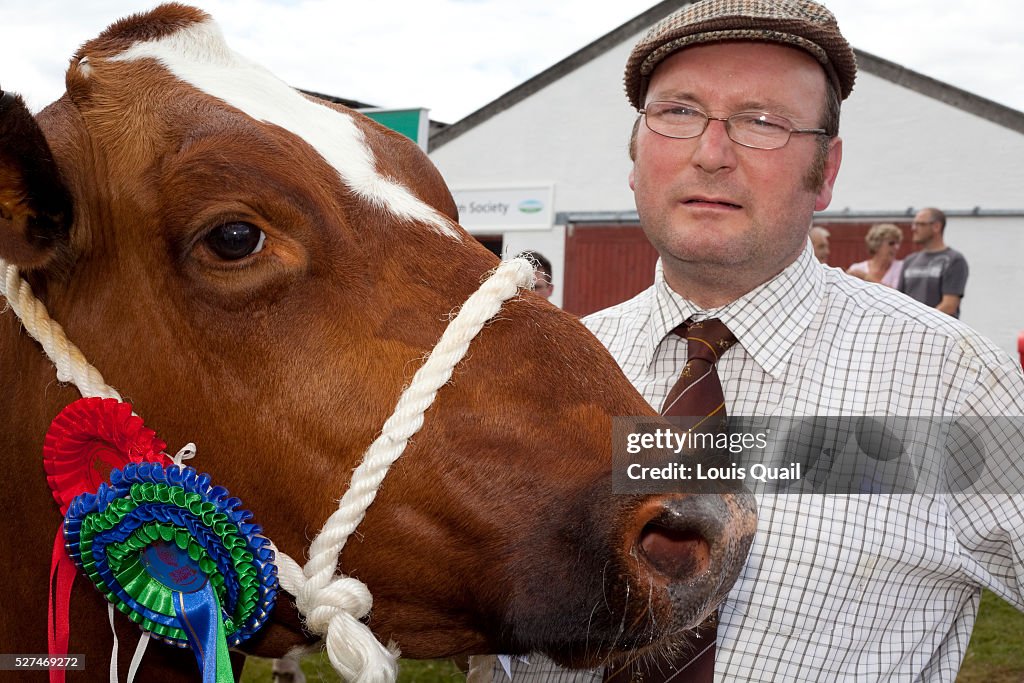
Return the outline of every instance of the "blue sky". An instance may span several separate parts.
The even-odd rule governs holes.
[[[201,0],[193,3],[214,15],[234,49],[263,64],[295,86],[385,106],[426,106],[434,119],[454,122],[655,4],[649,0],[598,2],[591,0],[374,0],[370,2],[338,2],[331,0]],[[1016,109],[1024,108],[1024,36],[1016,0],[826,0],[852,45]],[[79,45],[116,19],[157,5],[139,0],[91,0],[87,3],[40,0],[29,3],[5,3],[0,9],[4,38],[0,43],[0,87],[21,93],[35,110],[61,95],[66,62]]]

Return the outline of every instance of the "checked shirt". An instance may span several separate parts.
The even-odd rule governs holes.
[[[720,318],[739,340],[717,365],[730,416],[1016,416],[1006,433],[991,435],[987,465],[1008,483],[1004,494],[850,495],[797,494],[759,496],[759,528],[743,573],[720,610],[716,681],[954,681],[968,643],[984,586],[1024,611],[1024,377],[1018,364],[970,328],[891,289],[858,280],[819,264],[808,250],[778,276],[742,298],[714,311],[702,311],[667,287],[659,264],[654,285],[629,301],[585,318],[584,322],[609,349],[625,373],[652,406],[661,405],[686,357],[686,344],[670,331],[686,319]]]
[[[666,286],[659,263],[654,285],[629,301],[589,316],[584,322],[606,346],[651,406],[661,406],[687,357],[686,343],[671,331],[687,319],[721,318],[739,341],[718,363],[727,410],[733,416],[887,416],[960,417],[1011,416],[1007,430],[988,435],[987,465],[1007,488],[1000,494],[844,495],[809,493],[758,496],[758,530],[746,565],[719,612],[716,682],[919,681],[953,683],[966,650],[984,587],[1024,611],[1024,377],[1019,364],[972,329],[887,287],[865,282],[818,263],[808,249],[777,277],[720,310],[701,311]],[[512,660],[513,682],[599,683],[602,671],[568,671],[535,654],[526,662]],[[497,666],[492,681],[509,680]]]

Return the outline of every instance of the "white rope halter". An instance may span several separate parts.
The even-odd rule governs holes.
[[[361,620],[369,614],[373,596],[362,581],[336,573],[339,556],[346,542],[365,515],[389,469],[404,450],[410,438],[422,427],[424,414],[467,351],[470,343],[482,328],[521,287],[529,287],[533,281],[533,265],[524,258],[503,262],[466,301],[400,398],[391,417],[384,423],[381,434],[368,448],[337,508],[311,543],[308,562],[304,567],[275,547],[281,587],[296,597],[296,605],[309,631],[324,637],[330,661],[343,678],[354,683],[393,683],[397,676],[397,649],[393,643],[383,646]],[[58,381],[74,383],[84,397],[122,398],[66,337],[62,327],[50,318],[44,304],[36,298],[16,267],[0,259],[0,291],[31,337],[37,340],[56,367]]]

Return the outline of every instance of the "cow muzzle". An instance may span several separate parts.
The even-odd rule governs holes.
[[[640,564],[641,581],[646,577],[655,593],[665,591],[671,604],[673,629],[690,629],[700,623],[716,608],[738,576],[748,554],[757,526],[756,505],[753,495],[743,492],[706,494],[680,494],[652,499],[638,509],[634,528],[640,527],[633,541],[634,553]]]

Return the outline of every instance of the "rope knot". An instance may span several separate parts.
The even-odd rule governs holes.
[[[296,602],[300,612],[304,614],[307,629],[318,635],[326,636],[334,619],[347,617],[357,622],[368,615],[372,606],[372,595],[364,583],[352,577],[337,576],[329,583],[320,589],[311,591],[303,590]]]

